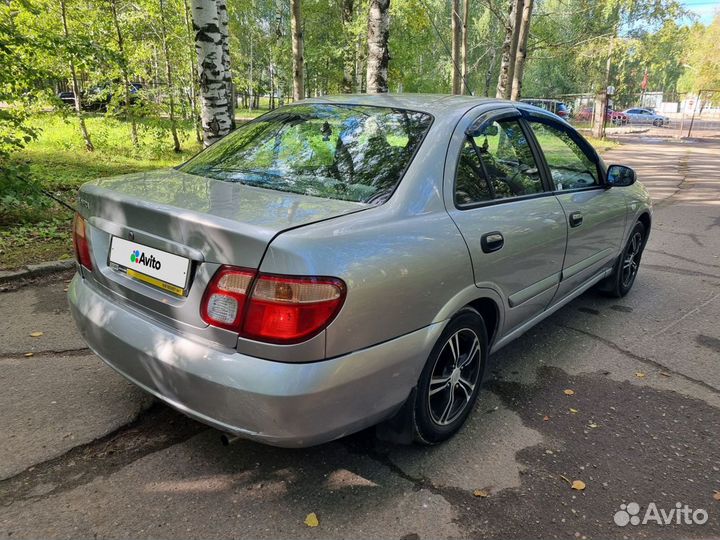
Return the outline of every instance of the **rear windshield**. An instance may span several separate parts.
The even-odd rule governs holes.
[[[432,117],[428,114],[400,109],[354,105],[304,104],[279,109],[242,126],[180,167],[183,172],[247,185],[326,198],[380,204],[391,195],[432,122]]]

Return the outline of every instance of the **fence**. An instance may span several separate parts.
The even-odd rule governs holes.
[[[720,90],[702,90],[694,93],[669,94],[660,92],[650,92],[623,96],[619,98],[610,97],[605,122],[607,135],[612,136],[634,133],[642,133],[650,136],[683,138],[698,137],[720,137]],[[564,94],[552,99],[533,99],[532,103],[558,113],[558,103],[563,103],[566,110],[563,115],[572,125],[581,130],[591,129],[596,117],[596,97],[592,94]]]

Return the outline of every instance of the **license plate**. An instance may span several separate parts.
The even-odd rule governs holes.
[[[109,260],[110,266],[125,273],[130,277],[180,296],[184,295],[188,279],[188,274],[190,266],[190,260],[186,258],[114,236],[111,241]]]

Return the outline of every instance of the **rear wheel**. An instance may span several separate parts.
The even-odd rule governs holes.
[[[472,410],[478,395],[487,356],[487,336],[482,316],[473,308],[463,308],[449,323],[438,340],[429,357],[421,375],[415,395],[412,417],[414,440],[427,445],[436,444],[448,439],[458,431]]]
[[[637,222],[634,227],[631,233],[627,243],[616,265],[614,273],[602,284],[601,290],[614,297],[623,297],[629,292],[633,285],[636,278],[645,244],[646,234],[646,230],[643,222]]]
[[[657,127],[661,127],[663,125],[663,121],[659,119],[657,119],[653,121],[653,125]]]

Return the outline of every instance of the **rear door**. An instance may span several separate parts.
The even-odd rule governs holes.
[[[542,153],[543,169],[566,216],[568,227],[568,238],[560,283],[555,300],[560,300],[613,263],[619,252],[624,232],[626,216],[626,200],[621,190],[606,188],[598,154],[573,128],[548,116],[531,113],[527,118],[527,122]]]
[[[529,134],[522,122],[520,113],[513,107],[498,111],[482,114],[459,126],[451,142],[446,163],[445,200],[448,211],[464,237],[470,251],[476,286],[494,288],[503,295],[505,319],[501,333],[505,335],[545,309],[553,297],[558,286],[566,244],[567,228],[563,209],[546,184],[529,143]]]

